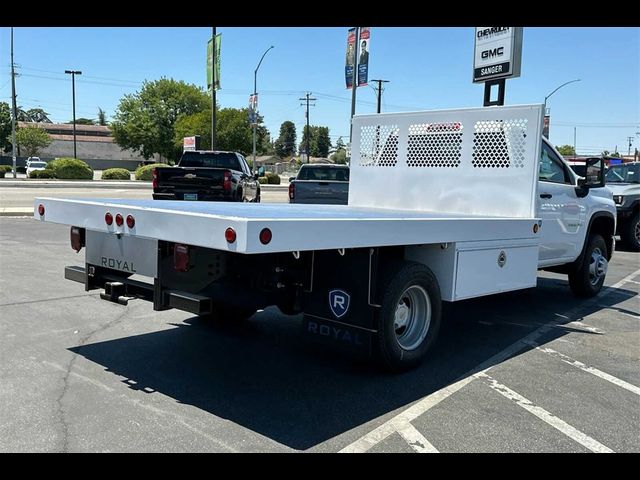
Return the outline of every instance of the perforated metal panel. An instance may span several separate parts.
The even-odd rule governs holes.
[[[410,167],[458,167],[460,164],[462,148],[462,132],[463,126],[458,122],[450,123],[426,123],[409,125],[409,130],[406,165]]]
[[[508,107],[498,107],[356,116],[353,120],[353,135],[349,205],[508,217],[533,218],[535,214],[535,194],[541,138],[542,104]]]
[[[359,165],[373,167],[391,167],[396,165],[398,157],[398,125],[364,125],[361,130],[359,151],[360,155]]]
[[[527,119],[479,121],[474,124],[474,139],[472,159],[472,166],[479,168],[507,168],[511,167],[520,168],[524,167],[524,149],[527,132]]]

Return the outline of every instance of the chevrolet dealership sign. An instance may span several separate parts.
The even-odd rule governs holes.
[[[480,83],[490,80],[520,76],[523,27],[476,27],[475,32],[473,83]]]

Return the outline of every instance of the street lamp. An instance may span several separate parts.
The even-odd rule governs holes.
[[[580,79],[576,79],[569,81],[559,86],[544,98],[544,112],[546,116],[546,107],[547,99],[551,97],[554,93],[563,87],[571,83],[578,82],[582,80]]]
[[[69,70],[65,70],[65,74],[72,74],[72,94],[73,116],[73,144],[74,158],[77,158],[76,143],[76,129],[75,106],[75,75],[81,75],[82,73],[81,71]]]
[[[254,105],[258,104],[257,103],[257,73],[264,58],[269,51],[275,47],[272,45],[264,52],[254,72],[254,93],[253,91],[254,99]],[[253,127],[253,167],[254,173],[256,170],[256,140],[257,118],[257,107],[254,112],[255,117]]]

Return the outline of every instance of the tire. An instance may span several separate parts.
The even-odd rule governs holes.
[[[392,371],[401,371],[410,369],[419,365],[437,338],[440,327],[442,306],[439,286],[433,273],[425,266],[415,262],[404,261],[390,264],[379,285],[382,293],[381,307],[378,317],[378,329],[376,346],[379,360],[385,369]]]
[[[572,292],[576,297],[587,298],[597,295],[603,286],[608,265],[607,260],[607,249],[606,244],[602,236],[598,234],[594,234],[589,237],[585,253],[579,265],[575,265],[568,275],[570,288]]]
[[[640,251],[640,212],[636,212],[630,219],[629,221],[622,225],[621,234],[621,239],[625,244],[629,248],[634,251]]]
[[[202,319],[206,321],[222,325],[237,325],[242,324],[252,316],[258,310],[247,308],[243,308],[221,303],[215,303],[213,307],[212,313],[198,316]]]

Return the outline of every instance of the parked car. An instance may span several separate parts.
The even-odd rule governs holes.
[[[289,203],[316,204],[342,204],[346,205],[348,202],[349,180],[349,167],[345,165],[319,164],[304,164],[300,169],[296,177],[291,177],[289,187]]]
[[[640,251],[640,161],[631,163],[611,165],[605,174],[606,184],[612,192],[617,211],[617,221],[616,234],[620,235],[621,239],[627,246],[636,251]]]
[[[27,164],[26,172],[27,178],[31,178],[31,173],[38,170],[44,170],[48,162],[32,160]],[[33,158],[37,158],[39,157],[35,157]]]
[[[153,171],[153,199],[158,200],[224,201],[249,202],[260,202],[260,188],[257,177],[253,175],[244,157],[237,152],[217,151],[185,151],[182,156],[179,163],[176,167],[156,167]]]

